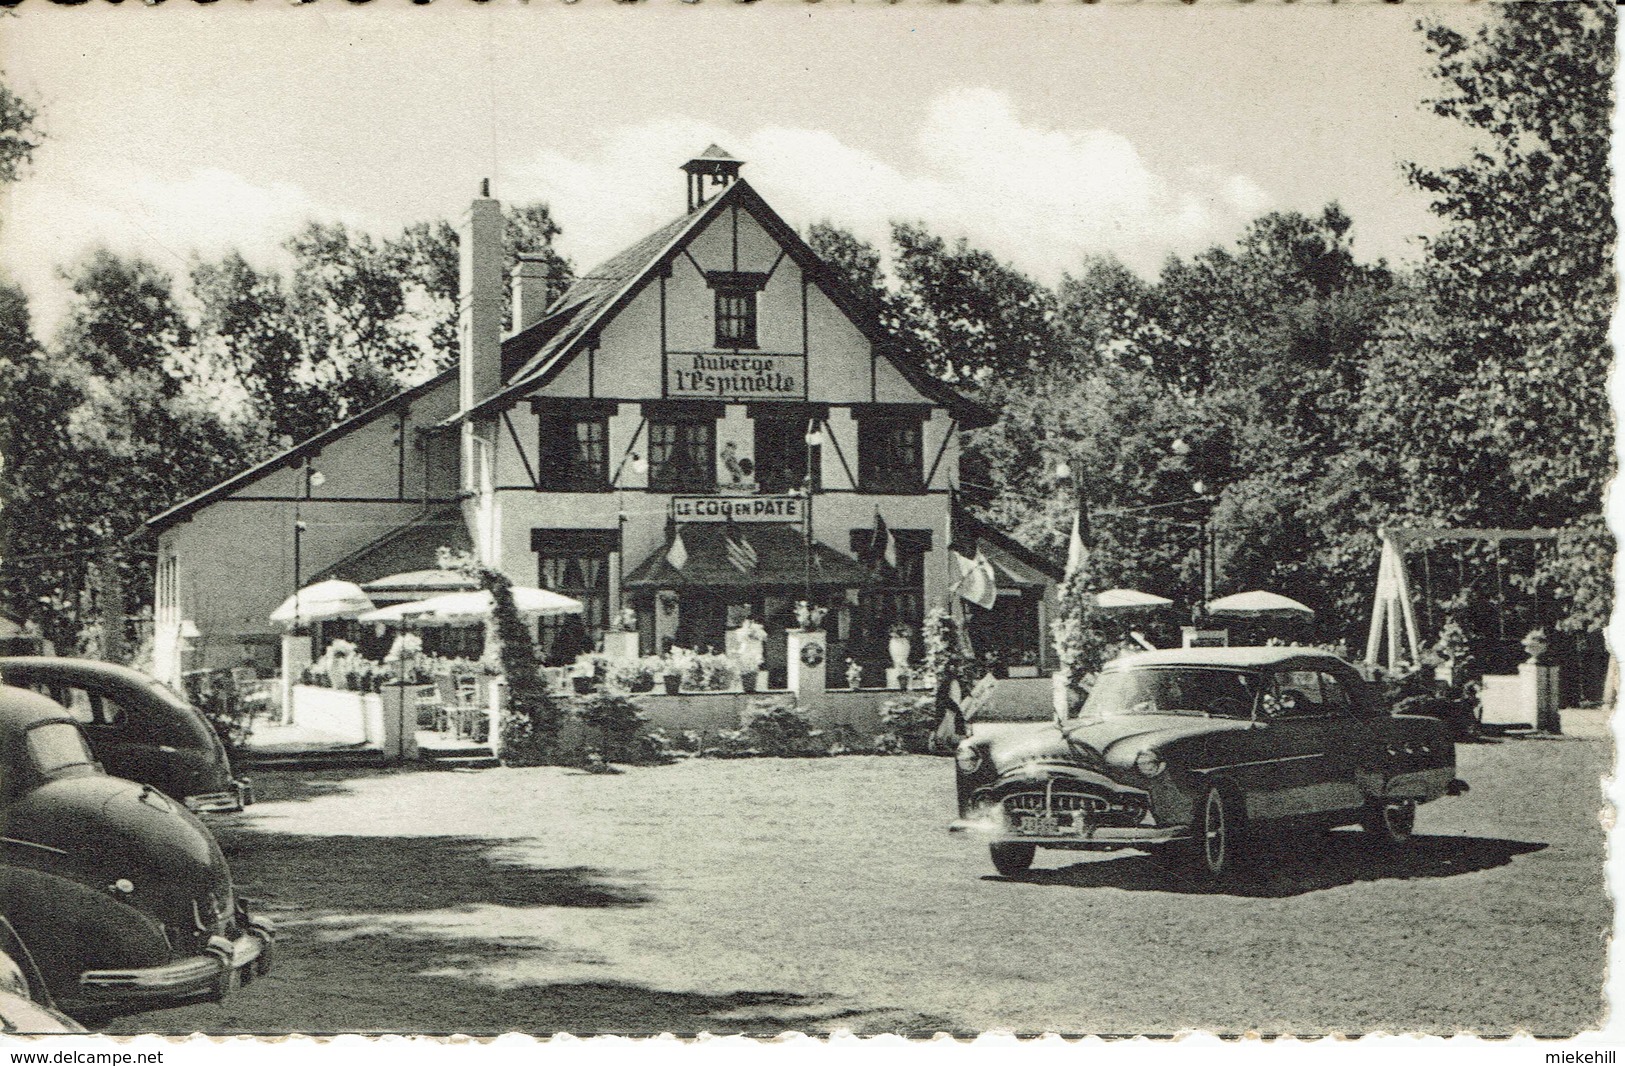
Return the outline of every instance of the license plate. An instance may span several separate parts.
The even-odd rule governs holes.
[[[1056,815],[1046,812],[1023,815],[1018,824],[1017,831],[1020,835],[1039,836],[1056,836],[1069,834],[1075,831],[1071,826],[1062,827]]]

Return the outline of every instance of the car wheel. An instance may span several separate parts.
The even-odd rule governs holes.
[[[1411,837],[1414,829],[1416,806],[1414,800],[1395,803],[1373,803],[1367,810],[1362,820],[1362,828],[1376,842],[1386,845],[1396,845],[1406,843]]]
[[[1197,810],[1195,845],[1197,866],[1203,874],[1214,880],[1222,879],[1232,872],[1240,847],[1243,831],[1241,806],[1230,790],[1215,785],[1208,788]]]
[[[1006,877],[1016,877],[1028,871],[1035,857],[1036,846],[1032,844],[1018,843],[995,843],[990,845],[990,852],[993,865],[999,874]]]

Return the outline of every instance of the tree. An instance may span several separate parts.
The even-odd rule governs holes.
[[[9,184],[18,180],[33,154],[42,143],[43,136],[37,125],[37,111],[31,104],[0,83],[0,185]]]
[[[75,297],[52,348],[46,352],[33,340],[25,302],[16,290],[1,290],[0,385],[10,401],[0,419],[0,445],[7,457],[3,522],[5,594],[12,609],[42,622],[47,636],[64,648],[74,648],[95,596],[118,590],[119,582],[96,583],[94,568],[149,516],[220,478],[244,459],[237,428],[218,411],[198,379],[191,334],[174,300],[170,278],[148,262],[97,250],[65,274]],[[134,600],[150,599],[150,572],[126,557],[118,564],[122,583],[135,591]]]
[[[288,292],[279,274],[258,271],[233,250],[216,262],[195,262],[190,273],[191,292],[200,309],[199,334],[205,360],[219,367],[245,393],[250,419],[257,423],[258,435],[268,448],[287,440],[305,440],[336,422],[343,414],[339,395],[319,383],[316,368],[297,331]]]
[[[924,354],[926,368],[944,380],[974,386],[1053,365],[1065,352],[1056,327],[1056,300],[1051,291],[984,251],[970,247],[963,238],[951,245],[915,224],[897,223],[892,226],[896,272],[901,284],[904,325],[913,333],[912,345]]]
[[[406,299],[395,253],[366,234],[353,234],[341,223],[310,222],[283,245],[295,260],[289,284],[290,309],[296,333],[307,354],[316,381],[338,398],[344,416],[372,406],[396,392],[400,378],[421,373],[429,360],[405,322]]]
[[[1603,491],[1613,472],[1613,432],[1605,383],[1612,357],[1606,334],[1615,295],[1612,261],[1617,236],[1609,190],[1608,154],[1617,13],[1605,3],[1499,5],[1486,25],[1469,36],[1443,25],[1422,25],[1444,94],[1430,102],[1435,114],[1463,123],[1481,136],[1470,160],[1441,170],[1411,166],[1411,180],[1434,196],[1433,209],[1445,222],[1402,315],[1395,317],[1374,361],[1365,405],[1369,446],[1395,478],[1394,511],[1449,523],[1562,527],[1566,532],[1558,550],[1541,554],[1528,590],[1561,599],[1560,626],[1597,632],[1606,622],[1611,594],[1612,543],[1602,519]]]

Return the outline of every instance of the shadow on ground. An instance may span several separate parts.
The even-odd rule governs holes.
[[[1294,836],[1258,845],[1238,863],[1233,874],[1220,884],[1208,881],[1180,861],[1183,857],[1171,852],[1160,857],[1129,852],[1120,857],[1032,871],[1020,877],[1007,879],[990,875],[987,880],[1010,880],[1056,887],[1101,888],[1263,898],[1284,898],[1360,882],[1450,877],[1503,866],[1516,857],[1546,848],[1544,843],[1461,836],[1417,836],[1395,851],[1382,851],[1360,832],[1335,832],[1318,835]]]
[[[499,1034],[504,1032],[633,1035],[743,1034],[774,1036],[788,1030],[823,1034],[839,1029],[927,1034],[951,1027],[940,1019],[900,1011],[858,1008],[822,997],[777,990],[734,991],[714,993],[661,990],[626,981],[494,982],[477,977],[481,970],[494,964],[510,970],[530,957],[543,964],[554,948],[491,940],[426,938],[374,933],[335,937],[306,928],[293,930],[278,946],[277,968],[222,1004],[183,1008],[112,1020],[101,1029],[111,1033],[356,1033]]]
[[[603,871],[588,867],[532,867],[501,858],[498,852],[515,842],[468,837],[315,837],[224,828],[219,835],[240,895],[305,915],[392,914],[494,905],[517,907],[588,907],[637,906],[651,899],[641,888],[614,881]]]
[[[354,791],[352,781],[398,774],[402,770],[361,767],[335,768],[316,770],[287,770],[258,767],[247,767],[246,774],[253,782],[256,803],[277,802],[300,802],[348,794]]]

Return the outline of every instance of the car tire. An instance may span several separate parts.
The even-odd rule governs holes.
[[[1196,810],[1193,839],[1195,864],[1199,872],[1211,880],[1218,881],[1225,879],[1233,872],[1240,851],[1245,829],[1240,802],[1234,790],[1218,785],[1212,785],[1205,792]]]
[[[1374,802],[1366,810],[1361,821],[1362,828],[1374,843],[1386,846],[1397,846],[1405,844],[1412,838],[1417,807],[1414,801],[1403,801],[1398,803]]]
[[[990,844],[990,853],[993,865],[999,874],[1006,877],[1018,877],[1029,870],[1036,854],[1036,846],[1032,844],[1004,842]]]

